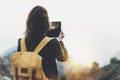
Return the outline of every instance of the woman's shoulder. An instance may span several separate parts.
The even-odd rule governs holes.
[[[52,38],[52,40],[48,43],[51,45],[59,45],[59,43],[57,39],[58,38]]]

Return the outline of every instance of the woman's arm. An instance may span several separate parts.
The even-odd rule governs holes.
[[[61,53],[62,54],[59,54],[57,59],[60,61],[64,61],[68,60],[68,52],[64,45],[64,42],[63,44],[62,40],[64,37],[65,36],[61,30],[59,37],[58,38],[58,39],[60,47]]]
[[[68,57],[68,52],[64,45],[62,41],[59,41],[59,42],[61,53],[58,54],[57,59],[57,60],[61,61],[65,61],[68,60],[69,56]]]

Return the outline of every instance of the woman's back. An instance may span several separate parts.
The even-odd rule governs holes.
[[[52,39],[39,53],[40,56],[42,56],[42,64],[45,75],[49,78],[52,78],[58,80],[55,78],[58,78],[58,73],[56,63],[55,61],[57,60],[55,59],[60,57],[59,54],[63,53],[61,52],[61,48],[57,39]],[[41,41],[44,37],[40,37],[42,38],[39,38],[39,40],[37,40],[34,42],[33,42],[28,38],[25,39],[27,50],[28,51],[33,51]],[[21,49],[20,45],[20,41],[19,39],[18,51],[22,50]]]

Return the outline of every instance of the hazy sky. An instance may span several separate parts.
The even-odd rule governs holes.
[[[107,64],[108,64],[110,58],[116,56],[120,58],[120,55],[118,55],[118,52],[120,52],[120,9],[119,0],[1,0],[0,3],[0,47],[1,53],[9,48],[14,46],[17,45],[17,39],[24,35],[23,34],[25,30],[25,25],[28,13],[34,6],[39,5],[43,6],[44,7],[48,10],[49,18],[50,16],[50,21],[54,21],[58,20],[62,21],[62,28],[65,35],[65,37],[63,40],[65,44],[65,45],[68,49],[70,56],[81,64],[85,64],[90,65],[92,61],[97,61],[101,66]]]

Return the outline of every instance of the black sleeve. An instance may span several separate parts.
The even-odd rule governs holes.
[[[68,52],[64,45],[65,44],[61,41],[57,41],[58,46],[57,50],[58,48],[58,53],[56,54],[57,56],[57,60],[60,61],[64,61],[68,60]]]

